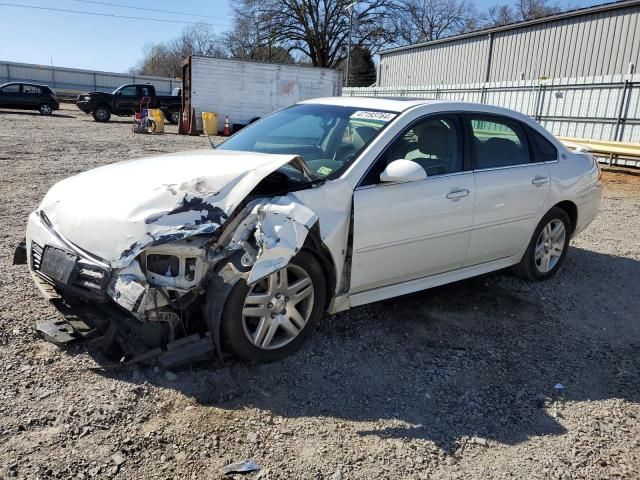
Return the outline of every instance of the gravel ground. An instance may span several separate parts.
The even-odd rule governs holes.
[[[219,478],[221,466],[252,457],[263,469],[244,478],[385,479],[493,478],[578,479],[640,478],[640,220],[640,175],[605,172],[606,191],[601,213],[590,228],[573,241],[564,269],[550,282],[531,284],[502,272],[359,308],[326,319],[301,352],[280,362],[258,366],[235,364],[225,367],[198,364],[172,374],[140,367],[106,375],[89,370],[101,359],[77,346],[64,351],[38,338],[33,323],[54,313],[38,295],[24,266],[11,266],[12,249],[24,235],[25,220],[54,181],[105,163],[156,153],[208,147],[206,138],[179,136],[171,125],[164,136],[134,136],[126,119],[101,125],[68,106],[49,119],[27,113],[0,112],[1,225],[0,244],[0,478]]]

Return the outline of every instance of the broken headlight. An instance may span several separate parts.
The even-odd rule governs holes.
[[[149,254],[146,258],[146,267],[147,271],[166,277],[177,277],[180,272],[180,260],[177,256],[158,254]]]

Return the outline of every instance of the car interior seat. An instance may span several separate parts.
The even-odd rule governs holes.
[[[476,142],[478,163],[484,168],[496,168],[521,163],[527,163],[524,153],[522,148],[513,141],[505,138],[495,137],[491,137],[486,142]]]
[[[405,158],[413,161],[421,165],[429,175],[443,174],[455,171],[454,164],[458,157],[456,136],[454,131],[439,123],[434,122],[419,127],[414,130],[417,136],[417,150],[408,153]]]

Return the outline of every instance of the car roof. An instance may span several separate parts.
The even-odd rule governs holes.
[[[43,87],[50,88],[48,85],[44,84],[40,84],[28,82],[8,82],[1,85],[0,86],[1,87],[8,85],[23,85],[39,87]]]
[[[440,111],[447,112],[473,112],[490,115],[498,115],[510,117],[524,122],[530,125],[537,125],[537,123],[530,117],[520,112],[510,109],[482,103],[477,103],[445,99],[440,100],[434,99],[415,98],[405,97],[324,97],[298,102],[301,104],[315,104],[332,105],[375,110],[383,110],[393,112],[401,113],[411,108],[431,106]]]
[[[392,112],[402,112],[416,106],[441,103],[446,101],[429,99],[404,97],[324,97],[301,101],[300,104],[318,104],[342,106],[366,109],[391,111]]]

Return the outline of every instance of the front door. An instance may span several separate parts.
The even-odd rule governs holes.
[[[550,187],[550,175],[547,164],[543,162],[536,163],[532,156],[526,132],[527,127],[516,120],[500,117],[475,114],[468,117],[468,123],[474,146],[474,170],[476,190],[474,224],[465,266],[497,260],[515,255],[527,245],[546,202]]]
[[[0,89],[0,108],[20,108],[20,101],[21,85],[17,84],[10,84]]]
[[[465,170],[461,123],[457,115],[428,116],[415,122],[393,142],[375,163],[354,193],[354,216],[351,279],[351,293],[462,268],[468,246],[474,206],[474,187],[473,172]],[[385,183],[380,181],[380,174],[390,162],[400,159],[415,161],[425,169],[428,177],[424,180],[402,183]]]
[[[139,105],[140,99],[138,96],[137,86],[133,85],[127,85],[129,86],[122,87],[116,94],[114,99],[116,114],[123,115],[133,114],[135,111],[139,111]]]

